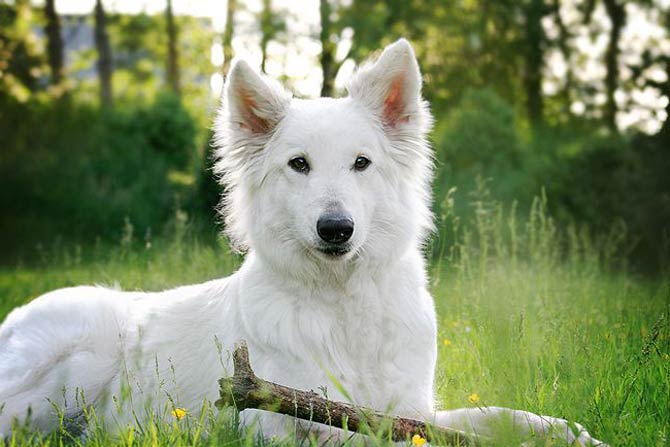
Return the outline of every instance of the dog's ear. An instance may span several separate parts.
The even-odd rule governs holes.
[[[249,67],[246,62],[240,60],[233,63],[226,81],[222,106],[214,124],[214,145],[216,146],[214,171],[227,189],[222,202],[222,209],[225,215],[226,229],[232,244],[237,250],[244,251],[248,244],[248,215],[244,210],[249,208],[250,201],[248,196],[249,188],[242,185],[261,181],[260,168],[262,164],[255,162],[263,151],[277,126],[285,116],[291,100],[291,95],[282,88],[278,82],[262,77]]]
[[[421,97],[421,76],[418,64],[413,50],[409,42],[405,39],[401,39],[386,47],[377,61],[360,69],[348,86],[348,91],[351,97],[360,102],[378,117],[387,129],[395,129],[417,119],[423,110],[423,103]]]
[[[274,129],[283,117],[290,102],[291,96],[275,81],[263,78],[251,69],[249,65],[243,60],[237,60],[230,70],[225,88],[225,115],[230,127],[258,136],[267,135]]]

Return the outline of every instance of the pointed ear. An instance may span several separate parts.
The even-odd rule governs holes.
[[[271,133],[283,117],[290,102],[291,96],[275,81],[263,78],[251,69],[245,61],[240,60],[235,62],[229,72],[225,88],[225,107],[228,123],[234,129],[240,129],[255,136],[261,136]]]
[[[361,103],[376,115],[382,122],[386,128],[393,129],[417,119],[422,112],[423,106],[421,95],[421,73],[413,49],[407,40],[401,39],[386,47],[377,61],[360,69],[353,79],[348,88],[350,96]]]
[[[244,251],[248,245],[249,217],[248,210],[250,206],[249,191],[261,181],[261,163],[256,162],[263,152],[274,131],[286,114],[291,101],[291,95],[282,88],[278,82],[258,75],[245,61],[237,60],[231,67],[226,82],[222,106],[215,120],[214,127],[214,141],[216,162],[214,166],[214,171],[226,189],[221,208],[225,216],[226,232],[230,237],[232,245],[240,251]]]

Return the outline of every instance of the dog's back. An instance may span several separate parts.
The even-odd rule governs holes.
[[[58,427],[60,417],[74,420],[89,406],[93,406],[105,424],[123,426],[134,423],[135,418],[168,414],[179,398],[178,388],[184,388],[184,405],[197,408],[205,398],[216,397],[216,379],[225,374],[217,349],[217,337],[233,338],[226,333],[235,330],[234,324],[224,325],[226,278],[198,285],[186,286],[160,293],[126,292],[100,287],[77,287],[55,290],[12,312],[0,328],[0,403],[5,405],[0,413],[0,434],[9,435],[13,417],[22,422],[30,412],[30,425],[46,433]]]

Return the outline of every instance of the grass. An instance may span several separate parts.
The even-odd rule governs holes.
[[[474,220],[464,225],[453,213],[453,203],[448,195],[442,206],[431,278],[439,322],[437,382],[436,391],[439,404],[445,408],[490,405],[511,407],[564,418],[582,423],[594,436],[615,445],[670,446],[670,277],[648,278],[632,275],[620,253],[626,249],[627,239],[620,227],[601,237],[573,227],[558,228],[547,214],[545,200],[537,200],[528,218],[517,220],[517,214],[487,200],[485,195],[473,200]],[[117,284],[126,289],[138,288],[155,290],[230,274],[241,261],[222,246],[200,245],[189,238],[183,218],[177,220],[173,240],[156,242],[150,247],[132,240],[132,225],[125,228],[122,246],[86,252],[57,249],[44,254],[41,266],[0,270],[0,319],[13,308],[53,288],[89,283]],[[234,420],[205,406],[200,414],[191,414],[179,421],[174,418],[149,425],[143,433],[129,429],[119,436],[94,428],[86,442],[87,446],[222,445],[260,445],[264,442],[238,432]],[[82,440],[61,432],[42,437],[25,430],[18,430],[9,441],[10,446],[80,444]],[[502,432],[499,445],[508,445],[511,439]]]

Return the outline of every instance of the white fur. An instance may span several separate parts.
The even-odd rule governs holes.
[[[197,414],[204,400],[218,399],[217,378],[231,374],[230,352],[238,339],[248,341],[252,365],[260,377],[304,390],[327,386],[330,399],[345,400],[328,376],[337,378],[356,404],[479,432],[484,431],[502,414],[513,415],[521,430],[546,432],[551,422],[572,439],[565,422],[498,408],[434,412],[433,385],[436,360],[436,320],[433,301],[428,292],[421,246],[431,227],[430,200],[431,152],[425,138],[432,120],[421,96],[421,77],[411,46],[403,39],[388,47],[377,62],[360,70],[349,87],[350,96],[342,99],[294,100],[277,84],[261,78],[243,62],[236,62],[227,82],[224,106],[216,124],[219,163],[216,168],[226,186],[225,210],[228,235],[237,248],[248,252],[241,270],[227,278],[158,293],[125,292],[95,287],[78,287],[51,292],[12,312],[0,328],[0,401],[6,404],[0,418],[0,433],[9,434],[11,417],[23,417],[31,406],[33,426],[48,432],[59,424],[51,402],[65,409],[66,416],[74,418],[84,405],[92,406],[110,428],[145,422],[150,413],[166,417],[175,406]],[[319,242],[315,224],[322,212],[333,207],[346,211],[356,223],[349,253],[333,260],[315,249]],[[243,420],[258,419],[264,435],[281,435],[292,427],[291,418],[255,411],[246,411]],[[287,161],[296,156],[306,157],[312,170],[307,175],[293,171]],[[373,163],[361,173],[351,168],[358,155],[366,155]],[[578,438],[585,443],[592,440],[585,431]]]

